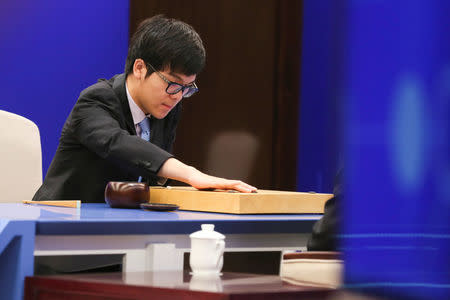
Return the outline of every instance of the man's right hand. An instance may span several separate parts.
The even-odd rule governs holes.
[[[185,164],[174,158],[169,158],[163,165],[158,173],[158,176],[164,177],[177,180],[188,184],[198,189],[216,189],[235,190],[240,192],[249,193],[257,191],[257,188],[238,180],[231,180],[208,175],[192,167]]]

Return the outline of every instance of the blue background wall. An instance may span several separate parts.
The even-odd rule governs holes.
[[[0,109],[22,115],[34,121],[40,127],[43,156],[43,174],[44,176],[56,149],[63,124],[81,90],[95,82],[99,78],[107,78],[122,71],[127,52],[128,40],[129,0],[64,1],[50,0],[1,0],[0,5],[0,66],[3,71],[0,82],[0,88],[3,92],[0,101]],[[307,191],[330,192],[336,170],[338,146],[336,111],[337,100],[334,96],[336,85],[333,79],[336,37],[333,30],[335,23],[333,1],[305,1],[302,66],[300,126],[300,144],[298,162],[298,190]]]
[[[127,52],[128,40],[129,0],[94,0],[63,1],[53,0],[1,0],[0,5],[0,67],[2,71],[0,77],[0,91],[1,89],[0,109],[22,115],[34,121],[40,129],[43,154],[43,169],[45,174],[56,149],[62,126],[81,90],[94,83],[99,78],[108,78],[115,74],[123,72]]]
[[[337,44],[341,42],[339,32],[336,25],[340,17],[335,13],[337,1],[328,0],[320,1],[304,1],[303,12],[303,22],[301,68],[299,126],[299,149],[297,165],[297,191],[332,192],[334,179],[340,163],[340,133],[338,115],[340,104],[337,91],[339,87],[336,74],[339,63],[337,59],[338,49]]]

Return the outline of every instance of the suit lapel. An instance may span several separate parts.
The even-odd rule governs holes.
[[[119,74],[115,79],[113,85],[113,89],[118,97],[119,98],[122,109],[125,119],[125,121],[127,129],[131,134],[136,135],[136,130],[134,124],[127,97],[126,92],[125,85],[125,81],[126,77],[125,74]]]

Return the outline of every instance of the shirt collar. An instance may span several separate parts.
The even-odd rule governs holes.
[[[145,114],[139,107],[131,96],[128,89],[126,82],[125,84],[127,97],[130,109],[132,115],[133,121],[135,125],[139,124],[141,121],[145,119],[145,117],[150,117],[150,115],[148,115],[146,116]]]

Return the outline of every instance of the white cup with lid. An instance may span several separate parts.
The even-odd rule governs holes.
[[[223,255],[225,248],[225,236],[214,230],[214,224],[202,224],[201,226],[202,230],[195,232],[190,235],[191,243],[190,262],[190,266],[194,275],[219,275],[223,265]]]

